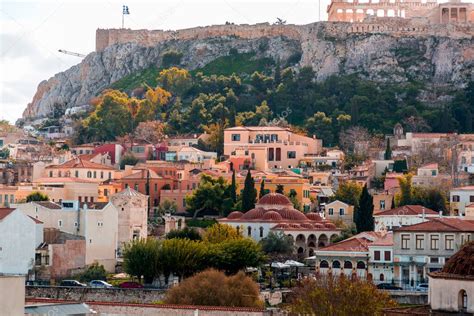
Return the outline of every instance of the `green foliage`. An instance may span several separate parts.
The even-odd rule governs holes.
[[[392,152],[390,144],[390,139],[387,139],[386,145],[386,149],[384,155],[384,159],[386,160],[390,160],[392,157]]]
[[[353,224],[349,225],[344,225],[342,228],[341,234],[331,239],[331,243],[335,243],[346,239],[351,237],[357,234],[357,229],[355,225]]]
[[[93,263],[87,267],[86,271],[85,271],[79,275],[79,280],[82,282],[89,282],[93,280],[103,280],[105,281],[107,277],[107,273],[103,265],[99,265],[98,263]]]
[[[110,87],[110,89],[114,89],[126,92],[130,92],[134,89],[138,87],[145,86],[149,86],[154,87],[158,84],[156,79],[161,69],[157,68],[153,66],[137,72],[126,76],[113,83]]]
[[[231,199],[234,204],[237,202],[237,194],[236,189],[237,191],[236,182],[236,175],[235,170],[236,169],[232,170],[232,177],[231,184],[230,189],[229,187]]]
[[[224,178],[220,177],[218,178],[214,178],[208,175],[204,174],[201,177],[200,184],[196,190],[194,190],[192,194],[186,197],[186,201],[187,211],[193,214],[193,218],[194,220],[202,211],[209,215],[226,215],[232,209],[233,205],[230,194],[229,185]]]
[[[373,202],[373,197],[368,193],[367,185],[365,185],[362,190],[362,191],[358,205],[354,212],[354,222],[356,226],[358,234],[365,231],[374,231],[374,224],[373,211],[374,207]]]
[[[274,233],[276,232],[271,231],[267,236],[260,241],[261,246],[263,251],[268,254],[274,254],[274,253],[278,254],[289,255],[293,253],[294,247],[293,242],[293,238],[284,234],[284,233],[280,232]]]
[[[291,189],[288,195],[289,200],[292,202],[294,208],[301,211],[301,205],[297,197],[297,192],[293,189]]]
[[[338,200],[354,206],[354,208],[357,208],[362,191],[362,187],[356,183],[354,182],[348,181],[340,184],[334,196],[334,200]]]
[[[178,230],[173,230],[166,234],[166,239],[175,239],[173,238],[182,239],[197,240],[201,240],[202,238],[198,231],[194,228],[186,227],[185,228]]]
[[[155,277],[157,277],[162,269],[159,257],[160,242],[152,238],[136,240],[129,243],[124,246],[123,255],[124,260],[123,263],[125,272],[140,279],[144,277],[146,283],[151,283]]]
[[[230,240],[239,239],[243,238],[241,234],[233,227],[229,225],[225,224],[216,223],[207,229],[202,239],[206,242],[215,244]]]
[[[393,171],[399,173],[403,173],[408,171],[408,168],[406,160],[395,160],[394,162]]]
[[[187,221],[186,219],[186,224],[188,227],[192,227],[205,228],[209,227],[217,223],[215,219],[188,219]]]
[[[0,159],[8,159],[10,154],[10,150],[6,147],[0,150]]]
[[[26,202],[39,201],[49,201],[49,196],[41,192],[37,191],[30,193],[26,198]]]
[[[412,178],[412,174],[406,174],[406,175],[399,177],[398,180],[400,188],[400,191],[397,206],[401,206],[408,205],[412,204],[413,200]]]
[[[217,248],[214,253],[217,254],[215,262],[215,267],[226,272],[228,274],[233,274],[247,267],[258,267],[263,263],[264,259],[260,245],[250,238],[240,238],[236,239],[230,239],[218,244],[213,247]]]
[[[430,188],[418,187],[414,186],[413,191],[412,204],[418,205],[422,205],[427,208],[431,209],[437,212],[442,212],[443,215],[450,215],[447,206],[447,197],[446,193],[439,189],[434,187]]]
[[[246,212],[254,208],[255,206],[256,199],[257,195],[257,192],[255,188],[255,182],[251,175],[251,173],[250,169],[249,169],[246,176],[244,184],[244,188],[241,195],[242,207],[242,212]]]
[[[126,153],[122,158],[120,162],[120,169],[124,169],[126,165],[130,165],[133,166],[137,164],[139,160],[137,159],[139,158],[135,157],[132,153]]]
[[[255,58],[255,53],[235,53],[225,56],[219,57],[207,64],[202,68],[196,70],[195,73],[200,72],[206,75],[221,75],[228,76],[232,74],[250,74],[256,71],[262,72],[263,71],[268,70],[273,63],[273,60],[269,58]]]

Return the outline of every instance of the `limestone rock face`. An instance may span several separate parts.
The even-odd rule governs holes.
[[[229,26],[229,34],[225,35],[225,26],[202,28],[184,30],[181,36],[179,32],[171,33],[161,32],[155,41],[144,30],[136,31],[138,41],[131,40],[135,31],[127,30],[126,38],[106,45],[101,45],[100,51],[91,53],[78,64],[46,81],[40,83],[31,103],[29,103],[23,115],[25,119],[47,117],[55,103],[64,104],[71,107],[87,104],[90,99],[121,78],[152,66],[160,67],[163,53],[171,49],[179,51],[183,54],[181,66],[191,70],[202,67],[216,58],[227,55],[234,48],[240,53],[250,52],[255,53],[255,58],[270,57],[284,62],[295,56],[301,55],[301,59],[295,68],[310,66],[315,70],[317,80],[323,80],[333,74],[356,74],[362,78],[382,82],[405,82],[411,80],[423,81],[429,85],[447,87],[454,89],[464,87],[469,81],[474,80],[474,42],[471,28],[451,35],[444,28],[439,34],[433,31],[426,33],[422,31],[404,33],[402,29],[396,32],[354,32],[350,24],[325,22],[299,26],[292,25],[282,26],[257,25],[253,26]],[[113,38],[120,39],[119,34],[114,34]],[[372,27],[368,24],[367,31]]]

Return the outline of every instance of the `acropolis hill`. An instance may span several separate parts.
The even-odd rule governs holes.
[[[119,79],[151,67],[161,67],[163,54],[171,50],[178,51],[183,55],[180,66],[191,70],[203,67],[217,58],[228,55],[231,50],[241,53],[252,53],[257,58],[272,58],[285,64],[287,60],[298,58],[292,67],[296,70],[306,66],[312,67],[316,74],[316,80],[323,80],[329,76],[341,74],[356,74],[362,78],[380,82],[401,83],[413,80],[425,83],[427,87],[436,87],[437,95],[433,96],[428,92],[427,97],[442,97],[443,89],[453,90],[466,85],[474,76],[474,23],[433,23],[424,18],[367,17],[361,22],[321,22],[304,25],[271,25],[267,23],[252,25],[219,25],[171,31],[154,30],[98,29],[96,33],[96,52],[92,52],[79,64],[41,83],[32,101],[24,112],[23,118],[47,117],[55,103],[66,103],[70,107],[87,104],[90,99]]]

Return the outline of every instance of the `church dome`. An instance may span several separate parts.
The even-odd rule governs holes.
[[[453,274],[465,276],[474,276],[474,241],[471,241],[464,246],[447,261],[441,271],[443,273]]]
[[[244,214],[242,212],[238,211],[234,211],[229,214],[227,218],[230,219],[237,219],[241,218]]]
[[[332,229],[336,229],[336,226],[332,223],[325,223],[324,226],[326,228]]]
[[[265,210],[257,207],[243,214],[243,215],[241,218],[241,219],[250,220],[258,219],[262,218],[265,213]]]
[[[322,221],[322,217],[318,214],[314,212],[309,212],[311,213],[307,213],[306,216],[309,219],[313,221],[321,222]]]
[[[292,202],[284,195],[279,193],[269,193],[264,196],[258,201],[257,205],[274,205],[289,206],[293,206]]]
[[[283,219],[281,215],[278,212],[274,211],[267,211],[264,215],[262,219],[264,220],[268,220],[279,221]]]
[[[277,210],[284,219],[294,221],[308,221],[308,218],[301,212],[293,208],[283,208],[285,209],[281,209]]]

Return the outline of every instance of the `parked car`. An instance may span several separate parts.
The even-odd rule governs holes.
[[[143,285],[137,282],[133,282],[127,281],[128,282],[124,282],[120,284],[119,283],[119,288],[143,288]]]
[[[389,290],[402,290],[402,288],[393,284],[389,283],[380,283],[382,284],[378,284],[377,287],[378,289]]]
[[[112,288],[113,286],[105,281],[101,280],[93,280],[89,282],[89,284],[90,286],[96,288]]]
[[[423,283],[419,284],[417,287],[416,285],[415,291],[424,292],[428,291],[428,283]]]
[[[87,285],[80,282],[76,280],[62,280],[60,284],[60,286],[75,287],[87,287]]]

